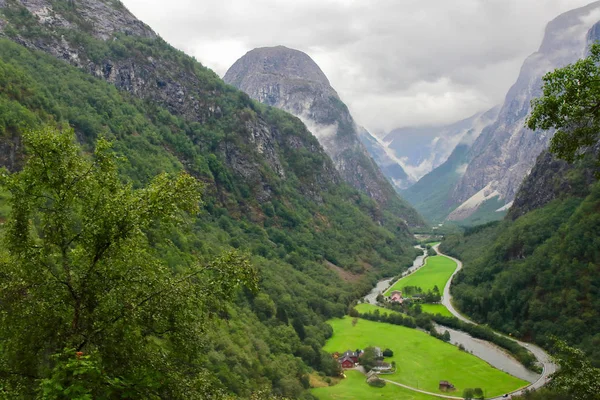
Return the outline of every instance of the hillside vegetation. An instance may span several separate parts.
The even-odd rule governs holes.
[[[540,208],[527,213],[514,221],[508,220],[467,230],[465,234],[449,237],[442,244],[442,250],[465,261],[465,268],[455,279],[452,291],[456,304],[460,310],[476,320],[521,338],[535,341],[545,346],[551,345],[551,336],[556,336],[580,347],[586,351],[596,365],[600,365],[600,295],[600,184],[596,183],[590,188],[587,197],[567,197],[555,200]]]
[[[159,173],[185,170],[204,184],[203,205],[200,214],[183,227],[159,231],[150,226],[147,233],[156,255],[176,274],[185,272],[194,262],[206,263],[230,248],[246,252],[252,265],[258,269],[260,294],[240,290],[230,298],[234,302],[219,314],[220,319],[207,324],[200,352],[194,363],[216,381],[214,386],[240,398],[259,391],[292,397],[308,396],[308,374],[313,368],[328,374],[337,373],[337,365],[320,349],[332,332],[324,320],[345,314],[348,303],[366,291],[378,276],[395,274],[410,264],[416,252],[411,246],[412,240],[402,220],[378,209],[372,200],[341,183],[327,156],[299,120],[285,113],[256,104],[245,95],[225,85],[213,73],[161,41],[125,36],[106,43],[81,33],[77,38],[91,54],[100,57],[123,57],[127,55],[165,59],[196,77],[198,91],[207,93],[219,109],[200,121],[189,119],[150,100],[138,98],[49,55],[29,49],[5,39],[0,39],[0,127],[3,164],[15,172],[23,166],[22,132],[48,125],[62,129],[73,127],[84,152],[92,152],[99,136],[110,140],[117,155],[120,178],[137,189],[146,185]],[[26,35],[37,35],[34,22],[24,9],[9,16]],[[8,391],[34,390],[45,376],[44,359],[39,359],[40,369],[25,386],[17,382],[3,388]],[[347,283],[326,266],[325,260],[363,277],[357,283]],[[8,219],[10,211],[3,193],[1,218]],[[0,375],[18,377],[0,362]],[[266,151],[259,152],[255,142],[261,134]],[[64,349],[57,343],[56,354]],[[209,394],[195,392],[197,398]]]

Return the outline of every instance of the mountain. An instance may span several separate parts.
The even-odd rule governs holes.
[[[417,181],[447,160],[454,148],[459,144],[471,145],[483,130],[497,115],[499,108],[494,108],[484,113],[478,113],[468,118],[449,125],[439,126],[406,127],[395,129],[386,135],[383,141],[393,156],[399,160],[413,179]]]
[[[482,204],[493,199],[506,205],[512,202],[523,179],[531,170],[538,155],[547,148],[552,132],[533,132],[524,126],[530,110],[530,100],[541,95],[542,78],[545,73],[574,62],[584,56],[590,44],[600,39],[600,2],[595,2],[587,6],[562,14],[548,24],[543,41],[538,51],[530,56],[525,62],[516,83],[509,90],[496,121],[484,130],[472,146],[469,156],[470,161],[465,173],[453,190],[450,196],[451,202],[461,205],[449,216],[449,220],[462,220],[475,212]]]
[[[344,180],[376,201],[385,209],[403,217],[411,226],[421,226],[425,223],[413,208],[400,198],[390,183],[370,156],[359,138],[359,128],[352,117],[347,107],[341,100],[318,65],[305,53],[282,46],[259,48],[250,51],[234,63],[224,76],[224,81],[247,93],[250,97],[265,104],[287,111],[301,119],[307,127],[317,138],[331,159]]]
[[[308,370],[336,376],[338,366],[321,348],[332,332],[325,320],[344,315],[350,303],[366,293],[379,277],[396,275],[410,265],[417,252],[412,247],[414,239],[403,219],[384,210],[372,199],[345,183],[321,145],[298,118],[277,109],[263,106],[222,81],[216,74],[165,42],[116,0],[0,0],[0,163],[13,172],[23,167],[22,133],[50,126],[56,129],[73,128],[84,156],[92,152],[98,137],[109,139],[119,157],[118,168],[122,181],[134,188],[143,187],[158,174],[185,171],[203,183],[202,213],[184,218],[184,227],[144,227],[149,246],[176,279],[196,265],[208,265],[225,251],[238,250],[258,270],[261,293],[238,291],[215,319],[205,321],[206,334],[196,339],[203,344],[184,359],[172,359],[170,349],[189,345],[185,337],[175,337],[162,330],[138,333],[150,351],[161,353],[152,366],[153,375],[136,375],[124,367],[121,371],[105,370],[105,365],[124,365],[141,355],[88,347],[85,339],[81,347],[84,358],[94,357],[94,371],[117,374],[111,384],[115,391],[133,382],[134,392],[123,391],[117,397],[162,398],[212,398],[212,388],[236,398],[264,398],[273,395],[300,399],[308,385]],[[0,378],[3,394],[11,398],[34,398],[45,378],[60,379],[63,370],[51,372],[66,344],[54,329],[39,330],[41,320],[22,315],[28,336],[34,330],[42,335],[18,361],[9,365],[11,346],[0,346]],[[69,321],[69,304],[48,299],[46,306]],[[4,188],[0,192],[0,231],[10,213]],[[190,377],[202,379],[201,392]],[[63,323],[45,318],[43,326]],[[64,292],[66,285],[57,284],[57,295]],[[53,273],[41,268],[40,275]],[[92,300],[84,306],[94,308]]]
[[[468,229],[463,235],[448,236],[441,246],[443,250],[463,259],[464,268],[457,276],[452,291],[454,301],[460,310],[476,320],[517,337],[536,342],[548,348],[552,347],[553,337],[557,337],[585,351],[595,366],[600,366],[600,254],[600,183],[597,178],[600,168],[596,162],[600,147],[599,143],[587,150],[584,159],[570,165],[547,152],[541,154],[517,192],[514,202],[505,220]]]
[[[406,188],[415,183],[415,180],[408,175],[403,168],[400,160],[396,159],[387,147],[379,140],[368,132],[365,128],[359,127],[359,138],[367,150],[370,155],[377,164],[383,173],[394,186],[399,191]]]
[[[401,192],[404,197],[423,215],[432,223],[441,223],[458,205],[449,198],[455,185],[462,177],[469,163],[470,149],[474,141],[484,129],[494,121],[498,114],[499,106],[473,117],[453,125],[462,129],[458,130],[446,128],[446,132],[460,132],[452,136],[453,140],[459,139],[458,143],[445,161],[440,165],[424,176],[416,183]]]

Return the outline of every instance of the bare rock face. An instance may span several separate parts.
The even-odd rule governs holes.
[[[484,130],[472,147],[469,154],[470,161],[465,173],[451,194],[452,203],[464,205],[460,209],[460,214],[451,215],[449,219],[462,219],[472,214],[481,203],[476,200],[483,195],[483,191],[494,193],[507,204],[513,201],[522,181],[530,172],[539,154],[546,149],[552,136],[552,132],[535,132],[525,128],[525,123],[530,110],[530,100],[541,95],[542,77],[548,72],[574,62],[585,55],[590,43],[600,39],[600,30],[597,23],[600,19],[600,2],[595,2],[585,7],[565,13],[548,24],[543,42],[539,50],[526,60],[517,81],[508,93],[496,121]],[[477,206],[469,208],[469,203]]]
[[[223,110],[223,92],[229,90],[222,84],[211,86],[202,81],[202,75],[212,75],[218,81],[216,74],[206,69],[197,72],[198,65],[186,56],[173,49],[146,25],[137,19],[117,0],[0,0],[0,35],[31,49],[40,50],[81,69],[98,78],[103,79],[135,97],[150,102],[190,121],[202,124],[210,120],[225,118],[238,120],[238,130],[230,133],[243,142],[243,148],[223,145],[217,149],[233,170],[251,184],[259,201],[267,201],[273,193],[264,169],[256,159],[261,159],[281,178],[287,177],[282,158],[290,146],[318,155],[325,155],[319,144],[306,130],[300,135],[286,135],[261,117],[251,118],[241,113],[234,115]],[[318,202],[330,185],[341,181],[330,160],[323,156],[326,161],[314,175],[304,180],[303,192]],[[16,147],[19,142],[0,143],[1,150],[0,164],[11,167],[18,163]],[[8,17],[12,14],[27,15],[28,26],[18,25]],[[242,100],[249,104],[251,100],[241,93]],[[250,152],[252,148],[259,156]]]
[[[530,211],[540,208],[557,198],[574,196],[583,197],[589,195],[589,188],[595,181],[600,172],[600,168],[596,162],[600,151],[600,142],[585,151],[583,159],[571,164],[559,159],[548,151],[544,151],[538,158],[531,172],[522,183],[507,216],[514,220]]]
[[[359,128],[354,121],[346,106],[341,100],[318,65],[306,53],[280,46],[254,49],[238,60],[227,72],[224,78],[226,82],[244,91],[251,97],[265,104],[287,111],[298,117],[317,138],[331,159],[344,180],[384,206],[396,204],[393,208],[401,208],[410,209],[410,213],[417,215],[398,195],[378,166],[369,155],[359,136]]]

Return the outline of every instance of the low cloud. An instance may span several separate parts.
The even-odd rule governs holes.
[[[537,0],[434,0],[382,0],[375,2],[364,0],[300,0],[292,1],[270,0],[228,0],[212,1],[172,0],[167,3],[157,0],[124,0],[124,4],[168,41],[196,58],[222,76],[237,59],[253,48],[279,44],[305,51],[319,64],[354,115],[357,121],[375,134],[381,134],[399,126],[440,124],[456,121],[501,103],[506,92],[517,76],[523,59],[539,47],[546,23],[563,12],[587,4],[589,0],[544,0],[543,5]]]

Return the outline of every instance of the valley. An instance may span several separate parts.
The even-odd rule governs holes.
[[[573,0],[543,4],[522,0],[523,8],[504,2],[413,2],[321,1],[201,2],[137,0],[0,0],[0,399],[47,400],[116,399],[183,400],[362,400],[503,399],[506,393],[516,400],[600,400],[600,1]],[[141,12],[154,11],[160,17],[147,25],[128,9],[137,2]]]
[[[462,332],[439,326],[435,328],[439,333],[449,330],[451,345],[431,336],[423,330],[347,316],[327,321],[333,327],[333,337],[328,340],[324,348],[329,353],[342,352],[348,349],[363,349],[369,347],[388,348],[393,350],[393,357],[385,357],[385,362],[395,366],[393,373],[383,373],[379,376],[388,383],[384,388],[371,388],[357,372],[362,371],[345,370],[346,378],[333,387],[313,389],[320,399],[361,399],[368,393],[375,398],[391,398],[401,395],[387,387],[402,385],[404,390],[412,390],[415,396],[433,399],[438,395],[459,398],[464,388],[482,388],[487,398],[499,397],[506,393],[516,392],[533,383],[535,387],[545,381],[554,368],[552,364],[545,365],[542,376],[526,369],[504,350],[488,342],[476,339]],[[379,283],[365,299],[354,307],[359,314],[375,313],[383,315],[407,315],[370,303],[370,299],[385,291],[386,295],[392,292],[392,288],[403,289],[405,285],[428,284],[430,288],[438,284],[446,289],[450,287],[454,275],[459,272],[462,265],[459,260],[443,255],[438,250],[439,243],[432,243],[439,255],[415,260],[413,272],[399,280],[387,290]],[[460,316],[454,308],[446,309],[446,304],[452,304],[448,291],[442,304],[419,304],[424,313],[440,314],[444,316]],[[449,381],[456,387],[455,391],[448,392],[439,390],[439,381]],[[546,353],[536,348],[536,357],[546,362],[548,358]],[[504,371],[509,371],[520,378],[510,375]],[[459,344],[468,351],[458,349]],[[528,344],[520,343],[520,345],[529,348]],[[445,273],[440,277],[440,269]],[[391,282],[385,279],[387,286]]]

